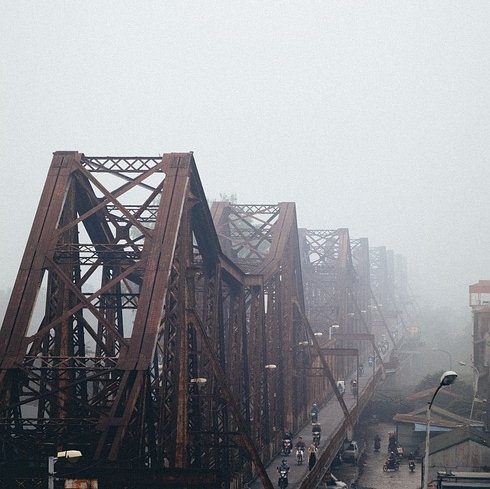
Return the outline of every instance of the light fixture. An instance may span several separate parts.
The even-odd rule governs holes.
[[[192,378],[190,379],[190,383],[201,384],[205,384],[207,382],[207,378],[202,377],[198,377],[196,378]]]
[[[439,385],[435,391],[429,404],[428,403],[427,414],[426,436],[425,443],[424,465],[423,470],[423,480],[422,489],[428,489],[429,469],[429,456],[430,434],[431,410],[432,405],[437,394],[442,387],[447,386],[453,384],[457,377],[457,373],[451,370],[448,370],[442,374]]]
[[[77,459],[83,456],[80,450],[66,450],[64,451],[57,452],[57,456],[48,456],[48,489],[54,489],[55,485],[55,475],[56,473],[54,469],[56,462],[60,459]]]

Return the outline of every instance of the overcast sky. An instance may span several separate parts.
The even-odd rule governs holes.
[[[408,257],[411,284],[420,301],[428,300],[435,305],[465,307],[468,285],[482,278],[490,279],[489,151],[490,101],[490,1],[481,1],[233,1],[31,1],[3,0],[0,18],[0,108],[1,120],[0,159],[1,168],[2,288],[7,289],[13,284],[54,150],[77,150],[89,155],[150,155],[193,150],[208,199],[235,192],[240,203],[296,202],[299,226],[320,229],[348,227],[352,237],[368,237],[372,246],[384,245]]]

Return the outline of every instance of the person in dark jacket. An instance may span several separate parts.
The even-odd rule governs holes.
[[[317,459],[316,455],[317,453],[317,449],[314,443],[311,443],[311,444],[308,449],[309,458],[308,459],[308,464],[309,470],[310,472],[316,463]]]

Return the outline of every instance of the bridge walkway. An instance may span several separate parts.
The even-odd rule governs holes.
[[[342,409],[334,395],[319,411],[318,421],[323,429],[317,455],[317,460],[328,460],[327,466],[314,468],[315,472],[324,472],[335,456],[347,435],[347,424]],[[297,466],[294,446],[301,435],[307,447],[312,443],[312,437],[311,424],[307,424],[296,434],[293,440],[293,450],[288,457],[279,452],[266,468],[269,478],[277,488],[277,469],[284,457],[290,467],[288,489],[304,489],[308,487],[312,488],[318,486],[313,481],[309,482],[308,456],[305,452],[305,460],[302,465]],[[367,368],[359,378],[359,409],[356,408],[356,397],[351,393],[350,382],[352,377],[345,379],[346,389],[344,396],[344,400],[349,411],[352,415],[355,424],[356,419],[371,397],[374,385],[380,373],[380,366],[374,375],[372,368]],[[262,488],[261,480],[257,479],[249,485],[250,489],[258,489]]]

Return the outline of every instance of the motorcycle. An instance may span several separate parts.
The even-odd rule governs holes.
[[[279,468],[278,470],[279,474],[278,485],[280,489],[285,489],[288,485],[288,470],[285,468]]]
[[[292,441],[291,439],[285,438],[282,442],[282,451],[284,455],[289,456],[291,452],[292,448]]]
[[[321,426],[317,424],[318,425],[313,426],[312,431],[313,442],[316,448],[317,447],[320,445],[321,433]]]
[[[296,451],[297,466],[298,465],[302,465],[304,458],[304,449],[302,448],[298,448]]]
[[[408,464],[410,472],[414,472],[415,468],[415,461],[410,459]]]
[[[388,459],[383,466],[383,470],[384,472],[393,471],[398,471],[399,469],[399,462],[396,460],[392,460]]]
[[[318,420],[318,411],[311,411],[311,420],[312,424],[317,422]]]

